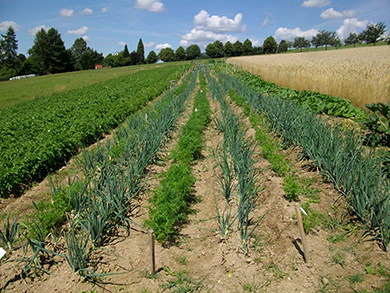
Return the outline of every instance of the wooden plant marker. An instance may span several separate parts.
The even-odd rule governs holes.
[[[155,231],[151,230],[149,232],[149,237],[150,251],[151,269],[151,275],[154,275],[155,273],[155,241],[154,232]]]
[[[295,205],[297,218],[300,235],[302,242],[304,254],[304,259],[306,263],[309,263],[309,251],[308,246],[306,240],[303,224],[301,214],[301,212],[297,203]]]

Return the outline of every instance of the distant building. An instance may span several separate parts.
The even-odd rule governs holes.
[[[96,64],[95,67],[95,69],[103,69],[103,66],[100,64]]]

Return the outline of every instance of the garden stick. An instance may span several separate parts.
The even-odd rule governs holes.
[[[150,253],[151,267],[151,274],[152,276],[155,272],[155,243],[154,232],[155,231],[151,230],[149,232]]]
[[[298,222],[298,225],[301,238],[303,247],[304,255],[305,262],[308,263],[309,261],[309,256],[308,247],[306,241],[304,229],[300,210],[297,203],[295,205]]]

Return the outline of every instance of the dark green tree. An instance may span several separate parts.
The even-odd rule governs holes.
[[[181,46],[176,49],[174,59],[177,61],[182,61],[186,59],[186,54],[184,48]]]
[[[163,48],[158,55],[159,59],[165,62],[169,62],[173,61],[174,57],[174,52],[172,48]]]
[[[215,46],[214,43],[210,43],[206,46],[206,50],[205,51],[207,55],[211,58],[213,58],[217,56],[217,51]]]
[[[141,38],[138,43],[137,49],[137,53],[139,57],[139,60],[137,64],[143,64],[145,63],[145,59],[144,46]]]
[[[324,30],[320,30],[320,32],[315,36],[320,39],[319,40],[321,46],[325,46],[325,50],[327,50],[327,46],[332,44],[334,41],[335,36],[336,38],[336,32]]]
[[[141,64],[140,58],[141,58],[139,54],[137,52],[133,51],[130,55],[131,62],[127,65],[131,65],[129,64],[134,65]],[[122,61],[125,62],[125,61],[126,60]]]
[[[331,43],[330,45],[336,48],[336,49],[341,47],[342,45],[342,43],[340,39],[337,35],[336,35],[332,38]]]
[[[315,36],[314,35],[311,41],[311,43],[316,49],[316,51],[318,47],[321,46],[321,41],[319,37]]]
[[[353,33],[351,32],[348,37],[344,40],[345,45],[353,45],[355,48],[355,45],[360,43],[360,41],[358,35],[359,34]]]
[[[233,56],[233,53],[234,49],[232,43],[229,41],[227,41],[224,46],[224,56],[229,57]]]
[[[288,50],[288,45],[286,40],[281,40],[278,46],[278,50],[277,51],[278,53],[287,52]]]
[[[8,66],[6,67],[11,68],[15,67],[16,63],[17,56],[18,42],[16,39],[16,34],[12,26],[9,26],[9,27],[5,35],[1,34],[0,48],[1,48],[0,52],[1,56],[1,65]]]
[[[253,55],[253,47],[252,42],[248,39],[246,39],[243,44],[242,49],[243,47],[243,54],[241,54],[247,56],[249,55]]]
[[[87,50],[87,42],[82,38],[77,38],[74,42],[70,50],[72,54],[74,65],[74,69],[77,70],[81,70],[85,69],[82,64],[84,55]]]
[[[387,27],[385,23],[384,22],[380,22],[378,23],[372,23],[368,24],[366,29],[359,35],[359,39],[364,42],[368,44],[374,43],[374,47],[376,43],[381,40],[381,36],[387,31],[386,27]]]
[[[255,55],[259,55],[263,54],[263,47],[261,46],[257,46],[253,47],[253,54]]]
[[[52,73],[57,73],[62,72],[69,71],[73,69],[71,60],[72,54],[70,50],[66,50],[64,43],[61,38],[61,36],[56,29],[50,28],[47,32],[43,29],[37,32],[34,41],[33,47],[28,50],[31,59],[37,72],[41,74]]]
[[[218,40],[217,39],[214,43],[215,48],[217,57],[223,57],[224,55],[224,47],[222,42]]]
[[[193,60],[201,56],[201,51],[198,45],[194,44],[186,48],[186,56],[188,60]]]
[[[243,47],[241,42],[237,40],[233,45],[233,56],[241,56],[243,52]]]
[[[127,45],[126,43],[123,51],[123,57],[125,58],[129,58],[130,57],[130,53],[128,49]]]
[[[274,37],[270,36],[264,41],[263,46],[263,52],[266,54],[272,54],[276,52],[278,46],[276,41]]]
[[[152,50],[153,51],[150,51],[146,59],[146,63],[149,64],[153,64],[157,62],[158,61],[158,57],[156,53]]]
[[[306,39],[303,37],[295,37],[293,44],[293,47],[301,49],[300,50],[301,53],[302,51],[302,49],[305,48],[309,48],[310,46],[310,41]]]

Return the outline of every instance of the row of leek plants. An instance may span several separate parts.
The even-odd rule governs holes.
[[[179,232],[180,224],[187,222],[190,211],[190,205],[194,200],[192,187],[196,180],[192,172],[192,164],[194,160],[201,158],[201,152],[203,144],[202,134],[203,130],[209,122],[210,118],[210,106],[206,94],[206,83],[204,74],[199,74],[200,82],[200,88],[195,97],[193,109],[188,121],[182,128],[178,143],[176,147],[172,152],[171,157],[173,161],[160,184],[155,190],[150,200],[151,205],[149,209],[149,219],[144,223],[154,231],[157,240],[164,243],[171,243],[175,241]]]
[[[232,76],[219,73],[219,77],[223,80],[223,87],[227,90],[233,88],[257,111],[265,113],[272,125],[282,136],[286,144],[302,146],[302,157],[308,158],[320,169],[322,173],[334,183],[335,187],[345,199],[350,208],[369,231],[378,231],[375,238],[380,239],[383,249],[387,251],[390,240],[390,188],[389,181],[383,168],[383,155],[373,150],[364,149],[360,138],[353,130],[343,131],[337,126],[332,128],[313,112],[300,106],[293,102],[274,95],[265,96],[257,93]]]
[[[216,161],[222,172],[222,175],[220,179],[221,191],[225,199],[225,206],[221,213],[216,202],[217,217],[220,227],[220,232],[223,237],[226,237],[229,230],[237,219],[240,231],[241,245],[245,255],[248,251],[248,240],[265,215],[261,216],[255,225],[250,229],[249,228],[252,212],[256,206],[257,200],[257,196],[260,190],[258,179],[261,172],[256,171],[254,156],[256,144],[252,137],[246,138],[246,130],[240,121],[241,120],[231,109],[229,104],[224,97],[224,93],[219,83],[208,74],[208,81],[214,96],[220,104],[222,114],[220,119],[216,118],[215,121],[218,129],[224,133],[224,139],[221,152],[216,153]],[[237,209],[237,214],[232,213],[235,205]]]
[[[24,273],[38,269],[45,271],[41,262],[47,258],[51,259],[53,255],[59,255],[65,258],[72,270],[87,278],[91,278],[100,276],[94,271],[93,260],[93,252],[98,249],[103,249],[110,236],[114,235],[121,226],[129,232],[130,224],[135,224],[144,229],[141,225],[134,222],[131,217],[136,207],[133,202],[144,184],[145,170],[148,165],[154,162],[156,153],[165,143],[178,118],[184,110],[184,103],[194,88],[197,80],[194,74],[189,82],[189,76],[182,85],[176,89],[167,93],[151,108],[133,115],[126,121],[125,125],[118,130],[113,139],[104,144],[98,144],[96,148],[83,151],[79,163],[83,171],[83,179],[78,176],[69,177],[68,186],[52,183],[53,198],[59,193],[66,192],[69,203],[73,208],[67,215],[69,221],[68,228],[64,233],[65,243],[64,254],[47,248],[46,228],[43,224],[42,217],[35,217],[31,226],[31,230],[23,233],[17,233],[21,244],[23,236],[27,241],[23,246],[25,250],[25,256],[18,261],[26,263],[23,269]],[[29,250],[33,250],[33,256],[26,256]],[[4,231],[2,235],[11,234]],[[56,240],[55,233],[51,233]]]

